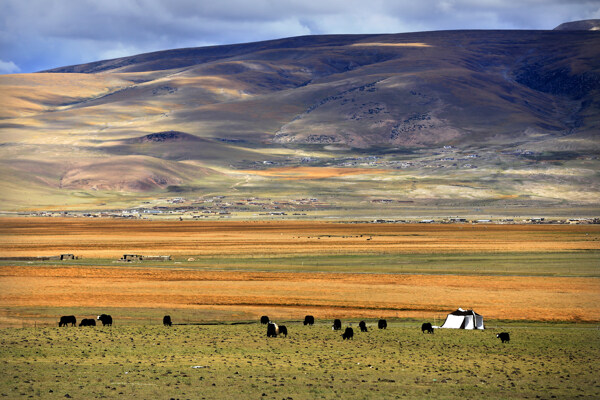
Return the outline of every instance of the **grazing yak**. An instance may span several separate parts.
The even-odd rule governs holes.
[[[71,324],[71,326],[76,326],[76,317],[72,315],[70,316],[61,316],[59,323],[59,327],[65,326],[65,327],[69,324]]]
[[[96,319],[101,321],[103,326],[112,326],[112,318],[110,315],[104,314],[102,314],[97,317],[98,318]]]
[[[83,326],[96,326],[96,321],[93,319],[82,319],[79,325],[80,327]]]
[[[500,338],[502,343],[508,342],[510,341],[510,337],[509,333],[505,332],[503,332],[496,335],[497,338]]]
[[[369,331],[367,329],[366,323],[364,321],[360,321],[359,323],[359,327],[361,331],[361,332],[365,332]]]
[[[341,328],[341,320],[339,319],[335,319],[333,323],[332,329],[335,330],[340,330]]]
[[[288,331],[287,332],[287,327],[283,325],[279,325],[279,334],[285,336],[283,337],[287,337]]]
[[[276,323],[269,321],[267,325],[267,337],[277,337],[277,336],[279,333],[279,327]],[[286,332],[287,334],[287,329]]]
[[[260,321],[261,324],[268,324],[270,320],[268,316],[261,316]]]
[[[342,335],[343,340],[349,339],[353,339],[354,333],[352,328],[351,327],[347,327]]]
[[[172,326],[172,321],[170,316],[168,315],[167,315],[163,317],[163,325],[166,326]]]
[[[310,315],[306,315],[303,323],[305,326],[308,325],[313,325],[315,320],[314,321],[314,316]]]
[[[384,319],[380,319],[378,322],[378,328],[381,329],[386,329],[387,327],[387,321]]]
[[[425,333],[427,330],[427,333],[433,334],[434,332],[434,330],[431,324],[432,323],[426,322],[428,323],[423,323],[421,327],[422,333]]]

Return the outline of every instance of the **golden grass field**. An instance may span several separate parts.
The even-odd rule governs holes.
[[[401,255],[511,253],[525,257],[532,253],[592,253],[600,249],[600,227],[591,225],[492,225],[348,224],[316,222],[205,222],[55,218],[5,218],[0,221],[0,256],[43,256],[72,252],[84,258],[75,262],[3,262],[0,266],[0,325],[16,325],[21,318],[35,317],[35,309],[66,309],[138,309],[191,312],[201,319],[209,319],[220,312],[225,316],[252,317],[266,313],[277,319],[298,319],[309,313],[318,318],[351,317],[442,318],[457,307],[472,308],[486,317],[494,319],[600,321],[600,280],[596,277],[489,275],[469,274],[381,273],[377,265],[370,266],[367,273],[353,273],[351,268],[339,273],[333,266],[318,272],[296,272],[289,265],[273,270],[238,265],[237,259],[293,258],[300,255],[325,256],[384,254]],[[151,255],[168,254],[175,258],[169,262],[122,263],[115,261],[124,253]],[[223,258],[224,263],[209,263]],[[199,266],[197,260],[209,260]],[[28,316],[19,313],[27,308]]]
[[[294,221],[276,222],[261,221],[255,222],[163,221],[104,219],[45,218],[1,218],[0,223],[0,252],[1,256],[46,256],[61,253],[74,253],[85,258],[118,257],[127,252],[156,252],[174,255],[232,255],[281,256],[295,254],[310,254],[417,253],[550,252],[600,250],[600,227],[593,225],[473,225],[469,224],[447,225],[415,224],[356,224]]]

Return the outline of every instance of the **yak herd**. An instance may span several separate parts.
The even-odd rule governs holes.
[[[260,319],[261,324],[267,325],[267,337],[276,337],[279,335],[287,336],[287,327],[282,325],[278,325],[274,322],[270,320],[269,316],[263,315]],[[352,327],[346,327],[342,337],[343,340],[354,338],[354,331]],[[314,316],[310,315],[306,315],[303,324],[306,325],[314,325],[315,321]],[[342,324],[340,319],[334,319],[332,327],[333,330],[341,330]],[[378,322],[378,329],[387,329],[387,321],[381,318]],[[365,321],[360,321],[358,326],[362,332],[369,332]]]
[[[85,318],[81,320],[79,326],[96,326],[96,320],[99,320],[103,326],[112,326],[112,316],[105,314],[101,314],[95,319],[91,318],[89,319]],[[59,323],[59,327],[71,325],[72,326],[76,326],[77,320],[75,316],[71,315],[69,316],[61,316]]]
[[[85,318],[81,320],[79,326],[96,326],[96,320],[99,320],[102,324],[102,326],[112,326],[113,322],[112,316],[107,314],[100,314],[96,319],[90,318]],[[61,316],[59,323],[59,327],[71,325],[72,326],[76,326],[77,320],[75,316],[71,315],[69,316]],[[163,325],[168,326],[172,326],[171,316],[167,315],[163,317]]]
[[[288,332],[286,326],[278,325],[267,316],[263,315],[260,319],[261,324],[267,325],[267,337],[276,337],[280,335],[287,337]],[[349,339],[353,339],[354,335],[354,331],[351,326],[345,328],[344,333],[341,335],[343,340]],[[434,334],[434,329],[431,323],[427,322],[421,325],[421,329],[422,333]],[[496,337],[501,339],[502,343],[506,343],[510,341],[509,333],[503,332],[496,335]],[[306,325],[313,325],[315,322],[314,316],[310,315],[306,315],[303,324]],[[341,330],[342,326],[342,323],[340,319],[334,319],[332,327],[333,330]],[[365,321],[360,321],[358,325],[361,332],[369,332]],[[379,329],[387,329],[387,321],[384,319],[380,319],[377,325]]]
[[[273,337],[282,336],[287,337],[288,333],[287,327],[283,325],[279,325],[272,321],[265,315],[260,318],[260,323],[267,326],[267,337]],[[103,326],[112,326],[112,316],[105,314],[101,314],[95,319],[82,319],[79,326],[96,326],[96,320],[99,320]],[[60,317],[59,327],[71,325],[76,326],[77,321],[74,315]],[[434,329],[431,323],[427,322],[421,325],[421,329],[422,333],[434,334]],[[349,339],[353,339],[354,335],[354,331],[352,327],[346,327],[344,333],[341,335],[343,340]],[[501,332],[495,336],[501,339],[502,343],[507,343],[511,340],[508,332]],[[310,315],[306,315],[303,324],[312,326],[315,322],[314,316]],[[342,324],[340,319],[334,319],[332,327],[333,330],[341,330]],[[172,321],[169,315],[163,316],[163,326],[172,326]],[[358,325],[361,332],[369,332],[365,321],[360,321]],[[387,329],[387,321],[381,318],[378,322],[378,329]]]

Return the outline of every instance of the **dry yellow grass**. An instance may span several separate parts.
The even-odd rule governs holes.
[[[600,227],[592,225],[457,225],[399,224],[349,224],[318,222],[234,222],[162,221],[56,218],[0,218],[0,256],[48,256],[63,252],[76,254],[90,258],[116,258],[127,252],[156,252],[177,255],[249,255],[278,256],[304,254],[428,253],[566,251],[600,250],[600,241],[593,239],[600,236]]]
[[[357,43],[350,45],[356,47],[432,47],[431,45],[424,43],[420,42],[406,43],[396,43],[374,42],[366,42],[364,43]]]
[[[130,86],[132,82],[109,75],[97,74],[66,74],[44,73],[42,74],[30,74],[4,75],[0,76],[0,117],[19,117],[31,115],[50,110],[59,105],[78,100],[100,96],[122,87]]]
[[[598,304],[599,283],[597,279],[576,278],[448,276],[422,275],[233,272],[223,271],[201,271],[172,268],[134,267],[103,268],[91,267],[42,267],[0,266],[0,303],[5,310],[12,307],[80,307],[181,309],[186,308],[246,311],[252,314],[266,313],[278,319],[300,318],[308,312],[319,318],[345,317],[391,317],[440,318],[459,306],[473,308],[488,318],[551,320],[600,320],[600,308]]]
[[[42,266],[16,262],[0,268],[0,325],[9,325],[21,308],[50,307],[184,309],[238,311],[253,315],[267,313],[278,319],[299,318],[309,312],[318,318],[347,317],[389,317],[440,318],[458,306],[473,308],[488,318],[600,321],[600,281],[594,278],[499,276],[481,276],[274,272],[200,270],[179,263],[94,266],[93,260],[86,265],[60,266],[53,264]],[[206,222],[101,220],[66,218],[6,218],[0,220],[0,256],[40,256],[72,252],[87,258],[117,258],[125,253],[212,256],[269,257],[273,256],[390,253],[412,253],[545,252],[596,250],[600,247],[598,226],[466,225],[365,225],[313,222]]]

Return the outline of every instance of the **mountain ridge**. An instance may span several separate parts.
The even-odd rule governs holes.
[[[169,50],[52,69],[42,73],[1,76],[0,151],[5,159],[3,177],[7,186],[23,185],[40,168],[33,158],[33,149],[54,166],[66,159],[84,167],[67,174],[69,184],[61,184],[59,176],[46,176],[36,188],[73,201],[75,190],[84,191],[92,203],[102,197],[137,198],[135,193],[161,194],[171,187],[187,188],[190,197],[217,192],[243,194],[284,190],[275,174],[248,175],[248,171],[276,167],[313,166],[356,166],[357,160],[369,155],[380,161],[369,165],[373,168],[385,167],[396,197],[413,197],[431,201],[448,198],[447,188],[459,203],[478,198],[500,199],[531,191],[533,197],[568,204],[593,197],[600,185],[590,169],[594,153],[600,151],[600,33],[593,31],[564,30],[542,31],[461,30],[394,34],[306,36],[243,44]],[[519,182],[527,169],[536,171],[551,159],[562,166],[537,184],[515,185],[513,171],[519,169]],[[350,180],[359,180],[362,188],[355,200],[365,201],[381,187],[378,179],[353,177],[321,182],[346,188]],[[107,175],[115,176],[110,160],[132,172],[107,180],[89,168],[107,168]],[[286,182],[287,188],[300,196],[325,189],[312,180],[305,189]],[[169,170],[164,176],[133,167],[130,160],[139,160],[150,171]],[[560,168],[576,168],[579,178],[568,181]],[[464,183],[465,172],[470,180],[488,182],[485,190]],[[8,203],[22,202],[22,196],[12,196]],[[408,184],[407,179],[416,179],[420,184]],[[476,163],[467,157],[477,153]]]

